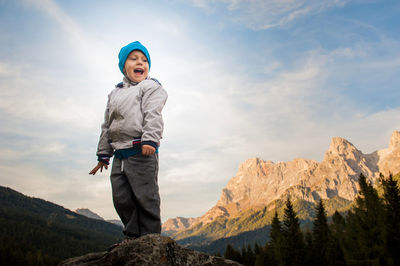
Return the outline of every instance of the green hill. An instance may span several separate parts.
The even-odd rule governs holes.
[[[9,188],[0,187],[0,265],[56,265],[59,261],[70,257],[82,255],[91,252],[106,250],[110,245],[123,239],[123,235],[119,226],[103,221],[88,218],[71,211],[60,206],[41,199],[29,197],[22,194]]]

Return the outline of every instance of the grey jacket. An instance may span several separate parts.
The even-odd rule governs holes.
[[[108,96],[108,100],[104,118],[104,122],[101,127],[102,129],[98,146],[97,155],[102,156],[111,157],[114,150],[131,148],[133,139],[141,138],[141,144],[147,144],[155,147],[159,146],[163,131],[163,121],[161,112],[166,102],[168,95],[159,82],[155,79],[148,77],[143,81],[139,83],[133,83],[124,77],[123,82],[119,83],[111,92]]]

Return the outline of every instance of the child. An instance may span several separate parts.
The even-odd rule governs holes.
[[[111,173],[112,196],[115,208],[124,225],[124,233],[127,238],[134,238],[147,234],[161,232],[160,201],[158,183],[158,149],[163,130],[163,121],[161,113],[167,99],[167,93],[158,81],[148,76],[151,65],[150,56],[147,49],[139,42],[135,41],[121,48],[119,55],[119,67],[124,77],[122,82],[117,85],[109,95],[97,151],[98,163],[89,174],[95,175],[98,170],[107,169],[110,157],[114,156]]]

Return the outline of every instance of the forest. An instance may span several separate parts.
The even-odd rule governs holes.
[[[385,178],[381,175],[379,186],[375,187],[361,174],[359,178],[359,193],[351,209],[346,213],[342,214],[336,211],[332,217],[327,217],[322,200],[320,200],[315,210],[316,215],[311,228],[307,230],[301,229],[299,220],[289,197],[287,198],[283,218],[279,219],[277,212],[273,218],[268,240],[264,246],[257,245],[244,247],[239,251],[228,244],[224,253],[224,257],[246,265],[352,265],[400,265],[400,191],[398,183],[398,175]]]
[[[86,254],[90,252],[103,251],[107,249],[111,244],[121,241],[123,238],[121,227],[104,221],[91,219],[78,214],[53,203],[40,199],[26,196],[9,188],[4,187],[0,187],[0,265],[56,265],[61,261],[68,258]]]

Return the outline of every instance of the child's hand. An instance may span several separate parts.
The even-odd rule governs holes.
[[[152,155],[154,154],[156,150],[153,146],[149,145],[143,145],[142,148],[142,154],[147,156]]]
[[[106,163],[102,162],[98,162],[98,164],[93,168],[89,174],[94,175],[95,175],[98,170],[100,169],[100,172],[102,172],[104,166],[106,170],[108,169],[108,165]]]

